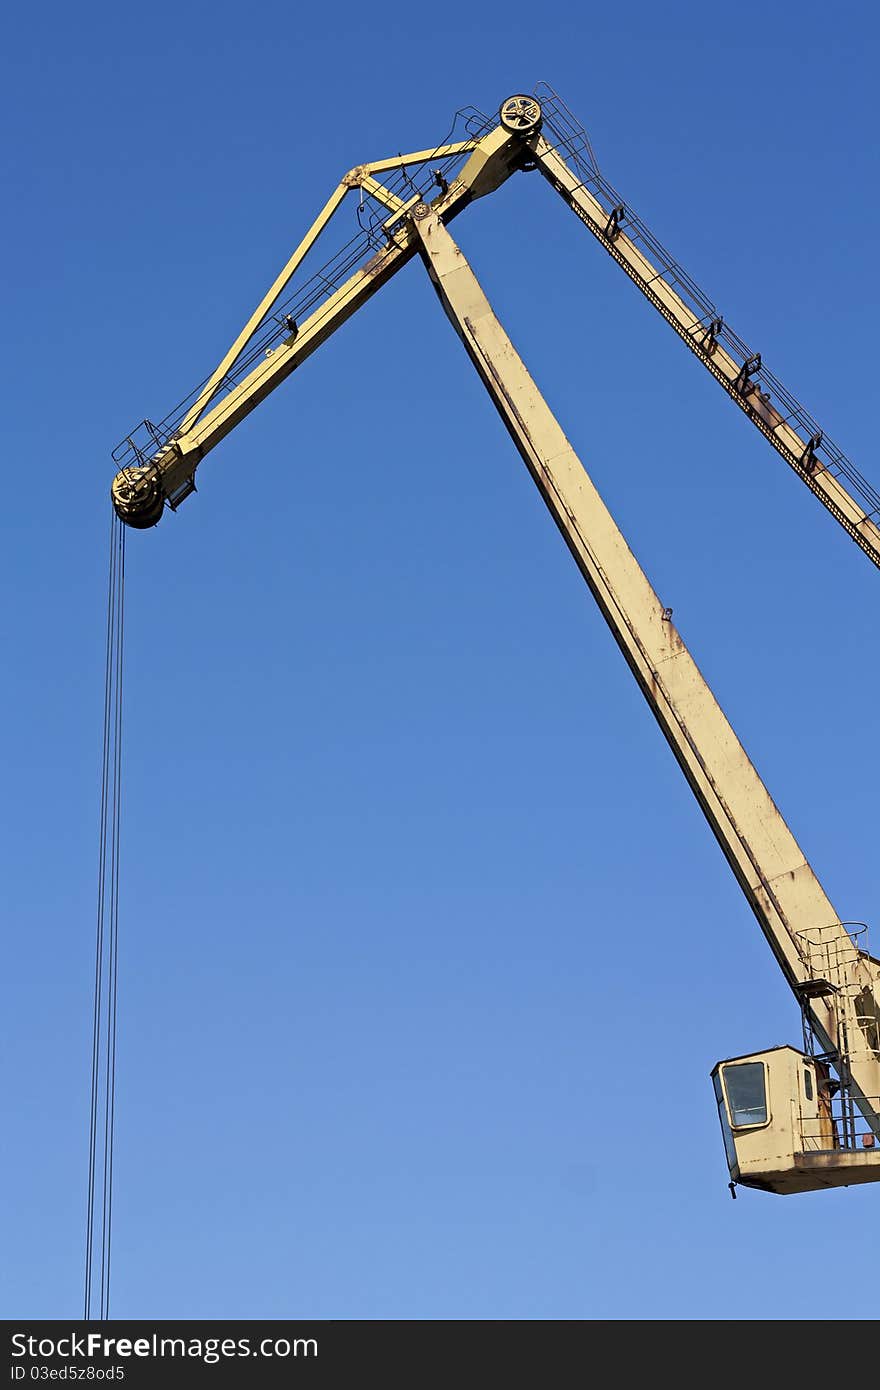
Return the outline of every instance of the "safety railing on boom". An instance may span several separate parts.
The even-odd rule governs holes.
[[[156,524],[164,500],[173,508],[195,488],[194,471],[202,455],[316,346],[380,285],[383,256],[390,273],[408,259],[406,223],[415,206],[451,197],[450,217],[469,201],[454,195],[463,166],[478,142],[492,139],[496,122],[471,106],[456,113],[449,136],[432,150],[358,167],[345,176],[271,291],[213,374],[160,422],[145,421],[113,451],[123,519],[142,525]],[[731,397],[867,555],[880,569],[880,493],[866,480],[750,347],[727,325],[715,306],[601,174],[588,135],[554,91],[538,84],[535,130],[523,134],[522,157],[503,172],[537,167]],[[305,282],[293,283],[313,261],[315,243],[346,193],[358,190],[358,232]],[[346,298],[344,288],[360,276],[369,281],[368,293]],[[260,365],[281,348],[272,370]],[[370,171],[382,171],[381,184]]]
[[[879,568],[880,556],[880,493],[858,470],[751,348],[728,326],[714,304],[600,172],[589,138],[562,99],[543,82],[535,90],[543,115],[542,135],[580,181],[575,189],[561,186],[545,166],[541,169],[583,221],[751,418],[762,432]],[[587,219],[574,198],[578,188],[585,190],[600,207],[600,220]],[[719,346],[741,369],[731,377],[719,370],[712,358]],[[669,302],[657,293],[661,286],[672,291],[686,312],[669,311]],[[622,235],[636,255],[621,255],[617,244]],[[840,492],[822,480],[829,475],[840,484]]]

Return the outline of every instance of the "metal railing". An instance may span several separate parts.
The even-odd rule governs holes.
[[[373,203],[363,191],[355,209],[359,230],[318,269],[288,292],[268,311],[210,398],[209,410],[239,385],[261,359],[289,338],[298,323],[313,315],[370,257],[387,244],[389,216],[387,206]],[[147,466],[161,449],[176,438],[187,415],[211,378],[205,378],[159,422],[144,420],[121,441],[111,453],[118,470]],[[451,184],[471,152],[464,151],[435,162],[432,158],[409,169],[404,166],[381,176],[384,187],[404,203],[416,194],[426,200],[438,186],[438,176]],[[495,126],[495,119],[470,106],[456,112],[449,134],[435,148],[463,140],[477,140]]]
[[[880,518],[880,493],[858,470],[775,375],[763,363],[761,355],[754,352],[726,323],[716,306],[600,172],[588,135],[556,92],[541,82],[535,91],[544,115],[544,135],[579,177],[581,183],[601,205],[611,227],[623,232],[655,268],[655,278],[644,282],[648,291],[655,280],[662,280],[682,301],[693,316],[688,330],[697,340],[704,334],[723,347],[745,371],[743,395],[748,394],[749,403],[771,431],[785,423],[799,435],[804,447],[804,459],[812,470],[827,470],[832,476],[843,479],[869,519]]]
[[[846,1096],[839,1094],[821,1102],[818,1114],[805,1115],[802,1108],[795,1107],[794,1124],[795,1143],[800,1143],[800,1151],[806,1153],[832,1152],[841,1153],[874,1153],[880,1163],[880,1142],[865,1118]],[[880,1097],[867,1097],[867,1101],[876,1113],[880,1113]]]

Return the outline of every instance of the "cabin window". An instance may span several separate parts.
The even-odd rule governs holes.
[[[764,1064],[759,1062],[730,1064],[723,1069],[724,1082],[733,1129],[767,1124],[768,1115]]]
[[[812,1101],[814,1097],[812,1078],[811,1072],[806,1068],[804,1071],[804,1089],[806,1098],[808,1101]]]
[[[720,1078],[716,1071],[713,1077],[713,1083],[716,1096],[724,1143],[728,1165],[732,1178],[737,1179],[739,1175],[739,1171],[735,1146],[733,1136],[726,1112],[725,1102]]]

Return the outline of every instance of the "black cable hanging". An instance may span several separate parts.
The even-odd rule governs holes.
[[[91,1089],[84,1303],[84,1318],[108,1319],[109,1314],[118,987],[118,942],[121,787],[125,526],[113,512],[111,518],[109,574],[106,629],[106,652],[99,843],[99,855],[91,1071]]]

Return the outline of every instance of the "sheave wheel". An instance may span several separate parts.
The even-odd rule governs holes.
[[[541,128],[542,116],[540,104],[533,96],[518,94],[508,98],[501,106],[499,116],[502,127],[510,133],[525,137],[535,134]]]

